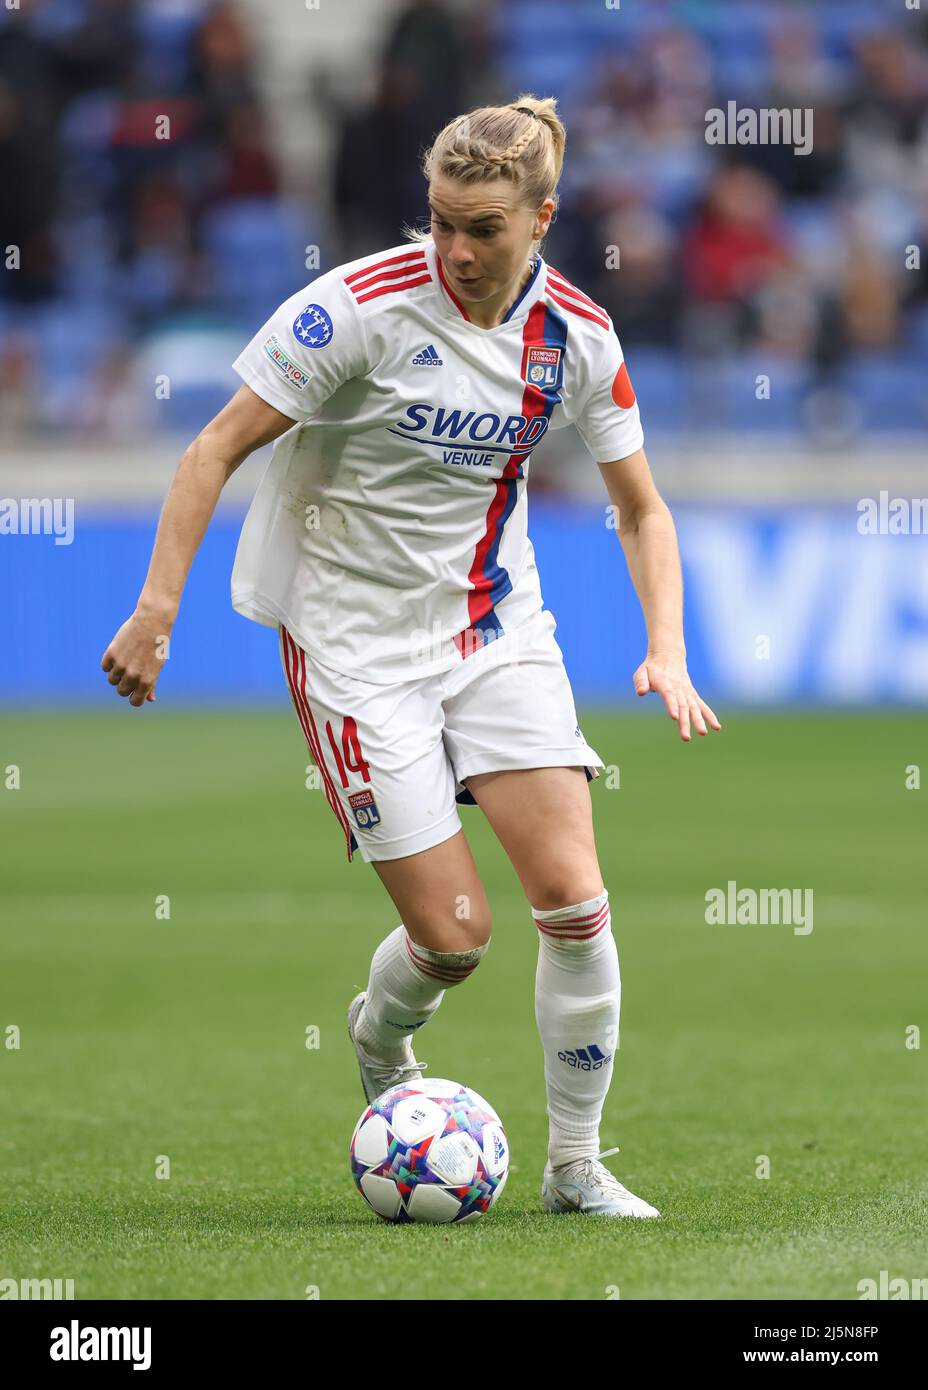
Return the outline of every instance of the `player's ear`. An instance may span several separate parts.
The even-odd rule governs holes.
[[[536,211],[532,234],[533,238],[537,240],[544,236],[554,219],[554,211],[550,212],[548,222],[539,226],[539,219],[545,210],[544,204],[541,208]]]

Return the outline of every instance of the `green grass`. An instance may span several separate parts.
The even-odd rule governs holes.
[[[199,714],[119,708],[103,713],[5,718],[0,764],[21,767],[21,790],[0,790],[3,923],[0,945],[0,1029],[20,1027],[21,1049],[0,1048],[0,1277],[73,1277],[77,1298],[303,1298],[310,1284],[325,1298],[602,1299],[617,1284],[623,1298],[856,1298],[859,1279],[926,1275],[926,1052],[905,1048],[905,1028],[925,1021],[925,791],[905,790],[905,766],[926,763],[925,721],[913,715],[732,714],[722,735],[683,747],[669,721],[640,711],[586,716],[583,730],[606,762],[620,765],[622,789],[593,788],[598,842],[624,977],[621,1046],[602,1128],[603,1146],[622,1145],[611,1165],[629,1187],[663,1209],[661,1223],[546,1216],[538,1200],[546,1134],[542,1063],[532,1015],[536,935],[515,875],[476,808],[462,813],[496,915],[493,948],[471,982],[449,995],[416,1047],[432,1073],[466,1080],[498,1107],[510,1134],[514,1168],[499,1208],[479,1223],[456,1229],[385,1226],[353,1190],[345,1148],[363,1103],[343,1015],[395,913],[370,866],[347,863],[324,795],[303,789],[304,748],[289,712]],[[706,926],[704,892],[732,878],[741,886],[813,888],[815,930],[803,937],[784,926]],[[770,1180],[754,1177],[757,1155],[770,1156]],[[303,1046],[309,1024],[322,1029],[319,1050]],[[170,895],[170,920],[156,919],[156,897]],[[157,1156],[170,1157],[170,1180],[155,1179]]]

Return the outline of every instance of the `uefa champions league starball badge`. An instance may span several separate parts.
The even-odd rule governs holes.
[[[321,305],[313,303],[306,306],[296,318],[291,329],[297,342],[302,346],[315,349],[325,347],[331,341],[334,331],[332,321],[329,315]]]

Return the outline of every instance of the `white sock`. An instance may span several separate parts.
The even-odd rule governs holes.
[[[618,1039],[621,985],[617,950],[611,927],[607,889],[599,897],[552,911],[532,910],[539,935],[539,952],[536,975],[535,1013],[544,1051],[549,1129],[549,1161],[553,1167],[599,1153],[599,1127],[604,1101],[610,1085]]]
[[[363,1047],[375,1057],[388,1061],[403,1059],[408,1053],[407,1039],[431,1018],[441,1002],[445,989],[460,983],[472,973],[488,949],[489,943],[461,952],[438,952],[413,943],[404,925],[400,924],[379,946],[373,955],[366,997],[355,1027],[355,1035]]]

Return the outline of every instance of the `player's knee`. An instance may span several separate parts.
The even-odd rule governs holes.
[[[432,914],[417,915],[406,921],[407,929],[414,938],[420,941],[427,941],[432,948],[444,952],[469,952],[488,945],[492,934],[492,921],[488,905],[475,905],[471,908],[469,904],[459,902],[450,910],[439,916]]]
[[[490,906],[482,888],[475,892],[457,894],[448,906],[449,919],[448,924],[449,932],[456,936],[460,944],[455,949],[467,951],[486,946],[489,942],[492,931],[492,920]]]
[[[474,948],[488,944],[492,933],[492,919],[489,905],[485,898],[475,902],[469,900],[464,896],[456,902],[455,919],[464,928],[469,947]]]
[[[582,873],[570,870],[556,871],[544,875],[532,885],[531,904],[534,910],[546,912],[562,910],[590,902],[601,897],[605,891],[601,876],[595,869]]]
[[[476,913],[474,917],[464,920],[455,919],[454,926],[449,925],[449,938],[453,938],[456,943],[451,949],[463,952],[468,952],[485,947],[489,944],[492,932],[492,921],[488,910]]]
[[[484,957],[489,947],[489,936],[481,932],[473,934],[459,932],[442,935],[430,934],[430,943],[427,947],[421,942],[409,941],[409,955],[414,965],[433,981],[440,982],[442,988],[449,988],[462,983],[474,972]]]

